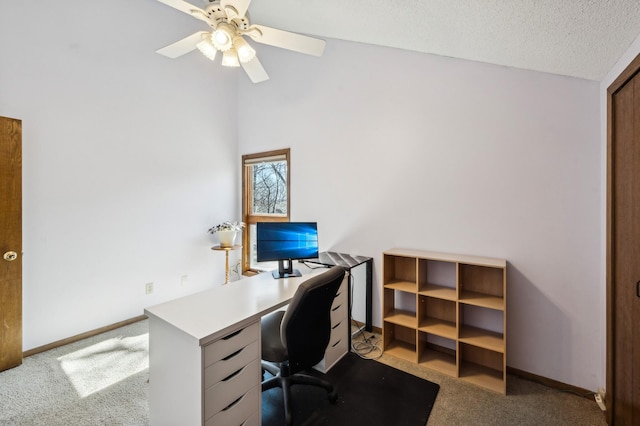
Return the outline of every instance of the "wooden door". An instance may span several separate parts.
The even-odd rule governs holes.
[[[640,72],[640,55],[609,89],[608,120],[608,156],[607,235],[607,404],[607,418],[610,425],[640,425]]]
[[[20,365],[22,361],[22,229],[21,188],[22,184],[21,159],[21,121],[7,118],[0,117],[0,257],[0,314],[0,371]]]

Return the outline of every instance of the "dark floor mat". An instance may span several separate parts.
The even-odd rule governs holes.
[[[376,361],[363,359],[350,352],[324,376],[333,384],[338,394],[338,401],[334,404],[329,403],[325,390],[313,386],[297,385],[292,387],[293,424],[301,426],[314,426],[318,425],[347,426],[363,425],[372,426],[425,426],[439,390],[439,385],[419,378]],[[275,388],[262,393],[262,425],[267,426],[282,426],[284,422],[284,411],[281,388]],[[312,374],[321,376],[320,372]]]

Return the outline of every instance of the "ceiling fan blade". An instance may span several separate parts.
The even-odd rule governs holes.
[[[240,63],[243,68],[250,79],[253,83],[257,83],[265,81],[269,79],[268,75],[262,66],[257,57],[254,57],[251,61],[244,63]]]
[[[220,3],[221,8],[226,11],[229,6],[233,8],[237,13],[237,17],[240,18],[244,17],[250,4],[251,0],[221,0]],[[236,16],[229,16],[229,20],[235,18]]]
[[[314,56],[322,56],[326,44],[324,40],[319,39],[295,33],[258,25],[251,25],[248,29],[242,32],[250,37],[257,42],[274,46]]]
[[[187,2],[183,0],[157,0],[164,4],[194,17],[205,22],[210,23],[209,18],[206,12],[202,9]]]
[[[201,41],[206,34],[210,33],[206,31],[200,31],[191,35],[172,44],[157,50],[156,53],[166,56],[170,58],[176,58],[190,52],[195,49],[197,44]]]

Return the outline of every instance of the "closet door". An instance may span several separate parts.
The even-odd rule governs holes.
[[[0,371],[22,364],[22,244],[21,237],[22,233],[21,216],[21,121],[13,119],[0,117]]]
[[[609,171],[608,202],[607,317],[607,412],[609,424],[618,425],[640,425],[640,73],[640,62],[637,58],[632,64],[637,69],[623,73],[622,80],[610,87],[609,133],[610,137],[608,159]]]

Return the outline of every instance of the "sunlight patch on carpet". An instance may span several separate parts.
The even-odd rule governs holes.
[[[84,398],[148,368],[148,333],[137,336],[112,338],[63,356],[58,358],[61,367],[73,385],[80,397]]]

